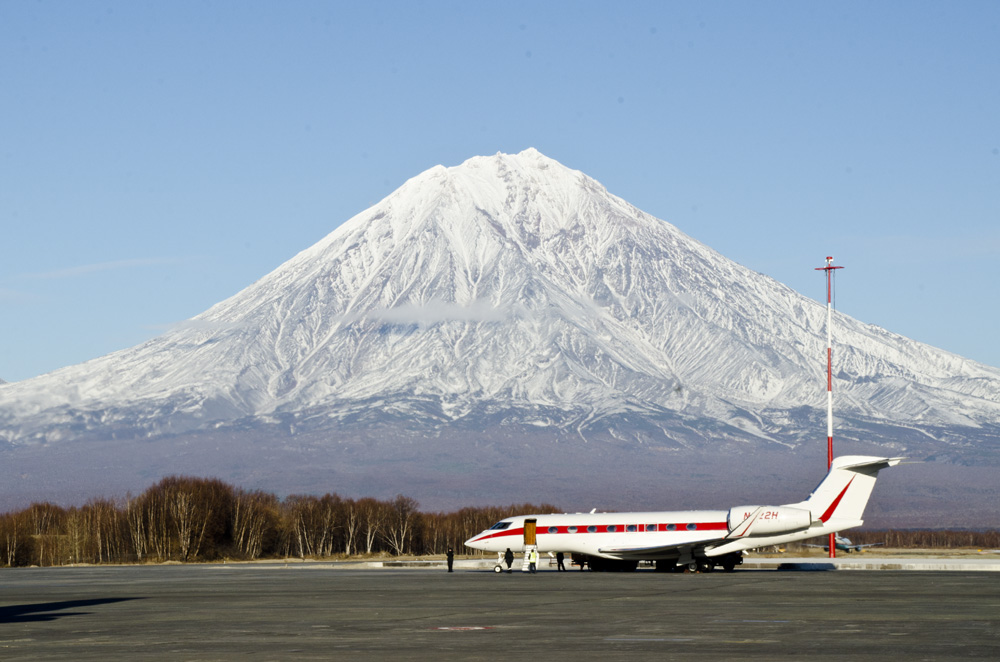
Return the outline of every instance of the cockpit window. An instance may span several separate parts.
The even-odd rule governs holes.
[[[511,522],[507,521],[500,521],[493,525],[489,530],[503,530],[508,528],[511,526]]]

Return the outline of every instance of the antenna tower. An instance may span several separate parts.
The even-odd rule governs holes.
[[[826,266],[814,269],[826,271],[827,285],[827,338],[828,342],[827,349],[827,449],[828,471],[832,468],[833,451],[832,366],[832,272],[843,267],[833,265],[833,257],[827,256],[826,261]],[[830,533],[828,542],[829,558],[836,558],[835,533]]]

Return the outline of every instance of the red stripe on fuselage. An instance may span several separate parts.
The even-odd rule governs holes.
[[[562,525],[539,526],[536,531],[537,535],[604,534],[670,532],[728,530],[728,523],[724,522],[661,523],[653,525],[641,524]],[[480,536],[473,541],[478,542],[509,536],[523,537],[524,527],[500,530]],[[655,526],[654,530],[647,530],[646,526]],[[631,525],[635,530],[627,530]],[[592,526],[594,531],[588,530]],[[686,528],[693,525],[692,529]]]
[[[516,529],[508,529],[500,530],[488,535],[480,536],[471,542],[478,542],[511,535],[523,538],[524,528],[518,528]]]
[[[728,530],[727,522],[703,522],[687,523],[636,524],[612,524],[590,525],[552,525],[538,528],[537,533],[540,535],[626,533],[681,532],[685,531]]]

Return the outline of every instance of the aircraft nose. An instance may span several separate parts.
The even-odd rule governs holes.
[[[465,541],[464,545],[471,548],[481,550],[485,550],[485,545],[481,542],[477,542],[477,538],[478,540],[482,534],[480,533]]]

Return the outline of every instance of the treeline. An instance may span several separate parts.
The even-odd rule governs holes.
[[[558,512],[553,506],[524,504],[501,507],[468,507],[452,513],[420,513],[416,500],[402,495],[386,501],[373,498],[349,499],[333,494],[279,498],[270,493],[237,489],[219,480],[176,476],[165,478],[135,498],[92,500],[81,507],[63,508],[50,503],[36,503],[23,510],[0,515],[0,567],[64,565],[78,563],[135,563],[173,561],[251,560],[269,558],[321,558],[361,555],[441,555],[450,547],[464,554],[463,541],[503,518],[518,514]]]
[[[1000,550],[1000,531],[944,530],[891,530],[871,530],[846,532],[853,543],[862,544],[884,543],[884,546],[891,548],[930,549],[971,548]]]

